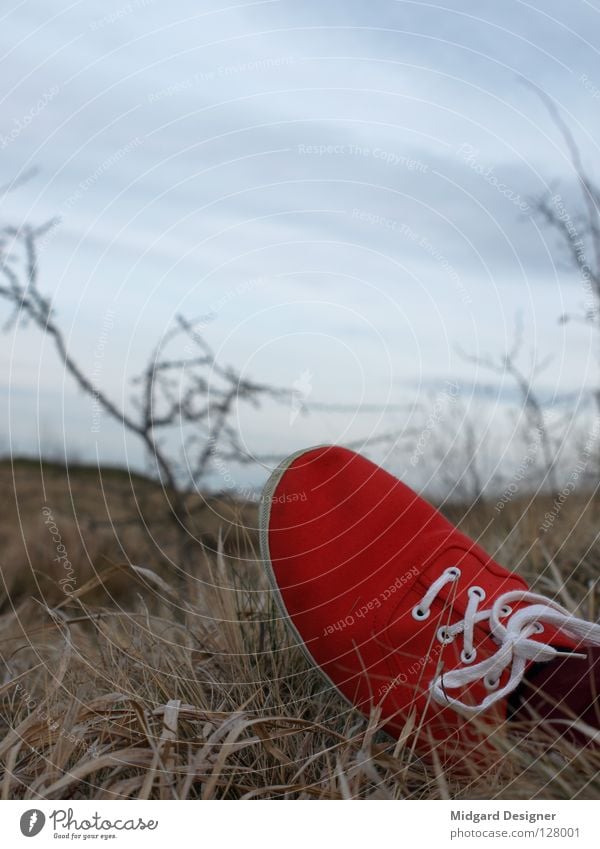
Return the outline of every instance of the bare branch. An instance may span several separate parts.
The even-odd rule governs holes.
[[[553,444],[547,426],[543,407],[533,388],[533,379],[551,361],[547,358],[541,363],[534,362],[532,368],[532,375],[528,376],[523,373],[518,366],[516,361],[519,355],[523,340],[522,323],[518,319],[515,329],[514,340],[509,351],[496,361],[490,356],[483,356],[469,355],[459,348],[456,349],[462,358],[503,376],[507,374],[512,377],[520,393],[526,419],[533,432],[538,434],[542,450],[546,477],[553,493],[558,490],[558,482],[556,472],[556,448]]]

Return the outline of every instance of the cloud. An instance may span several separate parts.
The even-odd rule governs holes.
[[[43,167],[43,179],[4,201],[3,214],[39,220],[60,213],[64,222],[42,256],[44,278],[69,326],[71,343],[82,352],[98,332],[107,306],[116,308],[120,328],[112,343],[111,360],[134,372],[177,310],[199,315],[214,303],[223,304],[206,332],[232,361],[251,362],[264,341],[283,331],[300,342],[311,327],[354,346],[372,393],[385,392],[386,380],[417,382],[463,368],[453,352],[456,342],[469,341],[471,350],[506,347],[517,308],[522,308],[533,347],[561,355],[555,379],[566,392],[578,386],[590,342],[558,330],[554,319],[582,299],[577,280],[556,267],[555,243],[520,206],[560,176],[567,197],[574,181],[562,144],[534,92],[517,82],[519,74],[536,83],[562,104],[590,159],[595,153],[598,37],[595,11],[588,4],[467,2],[446,10],[428,3],[270,2],[227,8],[183,2],[174,9],[150,0],[117,1],[109,8],[99,2],[12,10],[4,25],[13,47],[2,61],[5,94],[0,132],[4,138],[29,114],[33,117],[2,153],[7,177],[34,163]],[[357,389],[323,342],[312,341],[323,365],[314,386],[344,401]],[[308,364],[296,365],[292,345],[285,344],[286,358],[260,358],[261,378],[294,379]],[[112,390],[120,391],[124,375],[116,368],[103,375]],[[262,282],[224,301],[223,296],[251,278]],[[33,365],[18,380],[35,388],[37,373]],[[57,92],[37,112],[34,107],[50,89]],[[5,363],[12,356],[5,338],[0,343]]]

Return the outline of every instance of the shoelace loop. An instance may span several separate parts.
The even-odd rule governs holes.
[[[565,608],[552,600],[531,591],[514,590],[501,594],[488,609],[480,609],[486,597],[485,590],[473,584],[468,590],[468,600],[463,620],[438,628],[437,637],[442,644],[450,644],[458,635],[463,634],[463,647],[461,653],[462,667],[440,674],[433,679],[430,685],[433,699],[441,705],[450,706],[465,713],[472,714],[484,711],[511,693],[522,681],[528,662],[549,661],[562,654],[552,646],[530,637],[544,632],[544,621],[581,645],[600,646],[600,625],[576,617]],[[444,587],[460,578],[461,570],[457,567],[449,567],[433,582],[421,600],[411,611],[417,622],[429,619],[432,604]],[[477,652],[474,645],[474,631],[476,624],[487,620],[492,637],[498,644],[497,652],[476,664]],[[474,706],[449,695],[447,691],[461,688],[481,679],[490,693]],[[499,689],[500,678],[509,666],[510,671],[509,680]],[[515,611],[513,605],[524,602],[528,605]],[[569,657],[586,657],[577,653],[569,653]]]

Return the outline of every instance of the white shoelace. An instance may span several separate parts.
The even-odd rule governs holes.
[[[457,669],[440,673],[430,684],[433,699],[441,705],[454,707],[464,713],[475,714],[486,710],[515,690],[522,680],[528,661],[549,661],[564,654],[548,644],[530,639],[533,634],[543,632],[543,622],[552,625],[580,645],[600,646],[600,625],[580,619],[559,604],[541,595],[528,591],[510,591],[500,595],[489,609],[479,609],[486,595],[481,587],[471,586],[468,591],[468,601],[463,621],[438,628],[437,639],[444,644],[452,642],[459,634],[463,634],[462,667]],[[457,567],[449,567],[435,580],[423,598],[413,609],[413,617],[419,621],[427,619],[431,612],[431,605],[443,587],[459,579],[461,572]],[[477,653],[473,643],[475,625],[488,619],[490,632],[498,644],[498,649],[494,654],[478,663],[474,663]],[[463,687],[477,680],[482,680],[490,693],[478,704],[469,704],[449,695],[448,691]],[[510,675],[506,684],[499,689],[499,680],[505,669],[510,666]],[[513,613],[511,603],[527,602],[528,606]],[[568,652],[569,657],[586,657],[586,655]]]

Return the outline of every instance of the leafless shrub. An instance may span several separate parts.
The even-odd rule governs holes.
[[[543,475],[541,481],[535,486],[543,486],[546,481],[552,493],[557,490],[558,485],[556,465],[560,442],[552,433],[545,410],[535,390],[535,380],[549,364],[550,359],[546,358],[541,362],[534,361],[528,374],[524,373],[518,363],[523,341],[523,332],[522,323],[518,319],[513,343],[509,351],[496,359],[492,355],[477,356],[458,349],[461,356],[467,361],[503,377],[507,374],[514,382],[521,397],[521,406],[525,419],[524,436],[527,441],[530,437],[540,444],[543,464]]]
[[[201,323],[178,315],[173,324],[156,345],[143,372],[133,380],[134,390],[130,410],[119,405],[80,367],[68,346],[49,297],[43,295],[39,287],[38,244],[56,223],[53,219],[40,227],[7,225],[0,230],[0,296],[11,306],[11,312],[3,327],[6,331],[18,324],[31,323],[52,340],[61,364],[79,387],[93,400],[94,406],[136,437],[144,446],[151,471],[162,484],[169,503],[169,515],[182,532],[182,543],[190,528],[186,491],[204,485],[215,460],[242,463],[253,461],[242,447],[238,432],[233,423],[236,406],[245,402],[257,407],[265,399],[281,400],[289,397],[289,391],[252,381],[244,377],[235,369],[218,362],[200,330]],[[176,429],[186,434],[181,457],[169,446],[163,435]]]

